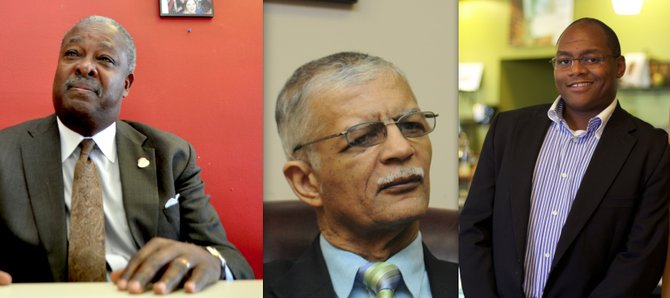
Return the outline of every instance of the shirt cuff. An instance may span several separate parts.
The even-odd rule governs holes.
[[[234,277],[231,271],[227,265],[227,263],[225,259],[216,248],[210,246],[206,246],[205,249],[213,256],[219,259],[221,264],[221,274],[220,279],[230,280],[234,280]]]
[[[227,280],[231,281],[234,280],[234,277],[231,271],[227,265],[228,264],[224,265],[224,279]]]

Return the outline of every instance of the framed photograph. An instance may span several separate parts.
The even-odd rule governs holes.
[[[177,17],[213,17],[214,13],[213,0],[159,0],[160,8],[160,16]]]
[[[510,45],[515,46],[525,47],[534,46],[551,46],[555,44],[561,33],[573,20],[574,0],[512,0],[511,5],[512,11],[510,29]]]

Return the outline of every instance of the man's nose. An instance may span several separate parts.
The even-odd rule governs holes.
[[[397,160],[401,161],[409,159],[414,153],[415,149],[413,145],[408,138],[405,137],[400,130],[397,125],[393,124],[387,124],[386,128],[387,130],[387,137],[385,141],[382,145],[384,147],[382,155],[383,162]]]
[[[575,72],[580,73],[587,69],[585,65],[578,59],[573,59],[571,65],[570,63],[570,68],[571,72]]]
[[[97,77],[98,73],[95,63],[89,58],[85,58],[80,60],[76,66],[76,71],[78,75],[89,77]]]

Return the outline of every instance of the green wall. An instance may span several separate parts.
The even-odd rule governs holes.
[[[480,91],[459,94],[459,114],[464,118],[471,117],[471,105],[478,102],[499,106],[505,110],[512,104],[501,101],[501,96],[505,97],[509,91],[501,85],[501,81],[522,80],[524,76],[530,78],[546,77],[546,74],[539,75],[531,71],[521,71],[513,78],[501,78],[501,65],[503,60],[528,59],[543,60],[554,55],[554,47],[530,47],[524,48],[510,46],[508,42],[511,9],[509,0],[459,0],[459,62],[484,62],[484,74]],[[652,58],[670,61],[670,16],[670,0],[644,0],[641,14],[633,16],[623,16],[615,14],[610,0],[594,0],[584,1],[574,0],[574,18],[589,17],[597,18],[605,22],[617,32],[622,46],[622,53],[645,52]],[[667,127],[670,108],[670,91],[666,90],[657,91],[621,91],[618,95],[623,107],[643,119],[659,127]],[[555,93],[545,98],[537,98],[538,102],[552,102],[555,98],[557,92],[553,89],[543,93]],[[521,104],[526,105],[528,101],[524,100]]]

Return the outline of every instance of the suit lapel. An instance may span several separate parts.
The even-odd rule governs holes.
[[[59,135],[55,115],[53,115],[37,122],[34,128],[27,131],[31,137],[21,144],[21,157],[23,161],[25,177],[36,225],[40,239],[47,253],[54,281],[64,281],[66,277],[67,257],[66,209],[64,200],[62,167]]]
[[[433,297],[458,297],[458,270],[456,264],[451,263],[437,259],[428,249],[423,243],[424,262],[429,281],[431,292]]]
[[[518,255],[521,259],[525,254],[525,249],[527,233],[530,204],[534,170],[538,155],[551,122],[545,112],[551,107],[547,105],[541,108],[535,109],[528,118],[521,119],[514,129],[511,149],[513,158],[509,166],[514,166],[514,171],[506,171],[514,173],[510,180],[510,210],[514,233],[514,239]]]
[[[270,286],[270,290],[278,297],[336,297],[333,288],[325,261],[323,258],[319,243],[318,236],[309,249],[296,261],[291,269],[287,272],[283,278],[279,280],[274,284]]]
[[[563,227],[552,264],[552,269],[564,254],[598,206],[626,160],[626,158],[638,140],[630,132],[635,129],[635,125],[629,120],[630,116],[617,105],[617,106],[606,126],[602,136],[594,152],[588,167],[585,173],[565,224]]]
[[[128,124],[122,121],[117,121],[117,131],[116,140],[124,206],[130,230],[137,247],[141,247],[156,235],[159,208],[159,199],[157,189],[157,177],[155,149],[144,145],[147,137],[136,130]],[[148,163],[144,162],[140,163],[141,158],[147,159]]]

